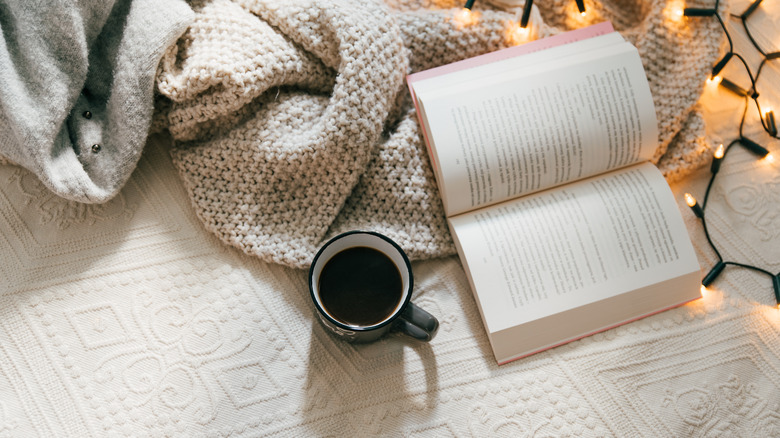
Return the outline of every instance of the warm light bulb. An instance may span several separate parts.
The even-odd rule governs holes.
[[[663,14],[665,18],[672,22],[678,23],[682,23],[684,20],[684,12],[685,4],[683,0],[670,0],[664,9]]]
[[[509,43],[517,45],[528,41],[530,33],[530,26],[524,27],[518,24],[518,25],[512,27],[511,31],[508,33],[507,38],[509,41]]]
[[[721,165],[722,159],[725,154],[725,149],[723,144],[721,143],[715,150],[713,155],[713,159],[711,165],[711,173],[716,174],[719,170]]]
[[[707,293],[708,291],[707,289],[703,284],[700,289],[700,291],[703,298]]]
[[[584,17],[588,14],[586,13],[588,12],[584,11],[579,14],[583,17]]]
[[[708,85],[712,85],[716,86],[722,81],[722,77],[720,75],[716,75],[715,77],[711,76],[708,78],[707,78],[706,82]]]
[[[460,26],[469,26],[475,23],[478,19],[479,14],[467,8],[463,8],[455,14],[454,18],[456,23]]]
[[[575,0],[576,5],[577,9],[580,14],[580,15],[584,17],[586,14],[586,9],[585,7],[584,0]]]
[[[767,162],[772,163],[774,163],[775,159],[772,153],[768,153],[764,158]]]
[[[714,158],[717,159],[722,159],[725,153],[725,149],[723,144],[721,143],[716,149],[714,153]]]
[[[684,196],[687,204],[698,218],[703,219],[704,213],[703,208],[699,205],[694,197],[689,193],[685,193]],[[709,284],[706,282],[702,282],[705,286]]]
[[[769,132],[772,137],[776,136],[778,132],[778,128],[777,127],[774,113],[771,107],[767,106],[763,112],[763,117],[767,126]]]
[[[689,193],[685,193],[684,195],[687,205],[692,208],[693,207],[697,204],[697,200]]]

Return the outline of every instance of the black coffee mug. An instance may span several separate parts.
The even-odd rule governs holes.
[[[413,287],[413,277],[410,262],[401,248],[389,238],[379,233],[368,231],[351,231],[339,235],[328,241],[316,254],[309,271],[309,290],[320,320],[332,333],[350,342],[369,342],[377,339],[393,328],[421,341],[430,341],[436,334],[439,324],[436,318],[410,301]]]

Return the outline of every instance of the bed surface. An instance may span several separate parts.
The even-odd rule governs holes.
[[[0,283],[0,347],[0,436],[421,436],[778,436],[780,432],[780,318],[769,278],[729,266],[701,300],[499,367],[495,363],[473,298],[457,256],[414,263],[415,302],[438,317],[442,327],[429,345],[394,334],[368,346],[347,344],[329,335],[315,317],[304,271],[263,263],[217,241],[198,221],[167,154],[167,137],[151,137],[135,173],[117,198],[104,205],[80,205],[51,195],[29,172],[12,165],[0,166]],[[780,162],[768,163],[738,149],[729,155],[716,180],[707,211],[710,231],[726,257],[780,271],[780,197]],[[741,113],[739,100],[713,88],[702,97],[711,141],[730,141]],[[709,175],[708,167],[673,186],[704,273],[716,262],[699,223],[682,201],[682,193],[703,194]],[[780,26],[778,7],[768,5],[767,33]],[[778,69],[774,65],[763,81],[778,83]],[[779,157],[780,149],[776,141],[764,143]]]

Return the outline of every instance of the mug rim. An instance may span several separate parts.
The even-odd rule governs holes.
[[[411,299],[413,287],[413,278],[411,264],[406,254],[398,244],[386,235],[374,231],[358,230],[352,230],[337,235],[328,240],[318,251],[311,263],[308,275],[308,279],[310,296],[319,314],[333,324],[342,329],[358,332],[366,332],[376,330],[386,326],[396,320],[407,306]],[[336,241],[353,234],[368,234],[383,239],[397,250],[405,264],[405,267],[408,273],[408,287],[404,291],[405,297],[395,313],[378,324],[364,326],[359,326],[349,325],[339,321],[334,318],[321,306],[319,301],[315,295],[313,284],[313,273],[318,260],[326,248]],[[377,250],[384,254],[384,251],[371,247]]]

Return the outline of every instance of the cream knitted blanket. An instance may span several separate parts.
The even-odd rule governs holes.
[[[454,254],[436,185],[403,80],[407,74],[513,45],[511,30],[521,14],[519,9],[501,9],[477,1],[478,21],[467,26],[453,19],[464,3],[444,0],[332,0],[328,1],[208,0],[192,5],[197,17],[186,33],[164,56],[157,74],[159,127],[167,128],[177,143],[172,155],[200,220],[223,241],[263,260],[303,268],[326,238],[350,229],[372,229],[385,233],[398,242],[414,260]],[[669,180],[676,180],[703,164],[708,157],[701,116],[694,107],[712,64],[716,61],[722,36],[715,19],[674,20],[674,0],[659,0],[586,2],[588,16],[581,18],[570,0],[547,0],[536,3],[531,18],[535,39],[608,19],[639,50],[647,73],[659,121],[659,138],[655,160]]]

